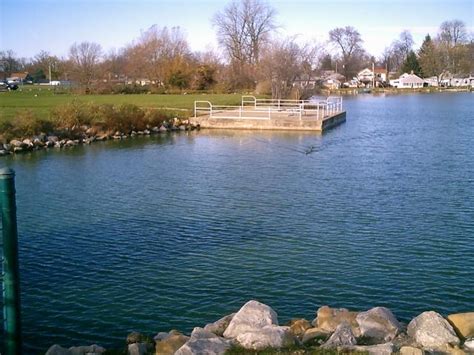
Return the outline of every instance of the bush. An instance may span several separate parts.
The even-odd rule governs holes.
[[[17,114],[13,122],[12,123],[13,125],[12,129],[14,134],[18,137],[30,137],[42,133],[50,133],[53,129],[53,125],[51,121],[40,119],[34,114],[32,110],[20,110]]]
[[[123,132],[129,132],[132,130],[142,130],[146,129],[147,123],[145,119],[145,113],[142,109],[135,105],[131,104],[122,104],[116,108],[116,123],[117,129]]]
[[[68,129],[73,130],[83,125],[91,125],[97,112],[98,106],[92,103],[85,104],[78,100],[73,100],[72,102],[67,104],[58,106],[52,109],[51,114],[51,118],[56,127],[60,129]]]

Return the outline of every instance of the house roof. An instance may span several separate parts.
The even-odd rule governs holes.
[[[405,73],[398,79],[403,83],[424,83],[424,80],[417,76],[418,75]]]
[[[12,78],[17,78],[23,80],[28,76],[28,72],[12,72],[10,76]]]
[[[375,68],[374,71],[376,74],[380,74],[387,73],[387,72],[386,68]]]

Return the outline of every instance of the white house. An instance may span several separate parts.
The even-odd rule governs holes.
[[[438,81],[438,77],[436,76],[431,76],[433,77],[424,78],[425,83],[430,87],[438,87],[439,85]]]
[[[365,68],[357,74],[357,80],[366,85],[367,86],[371,86],[375,81],[375,86],[379,86],[384,83],[387,82],[387,70],[384,68],[374,68],[373,72],[371,69],[367,68]]]
[[[412,73],[411,74],[405,73],[398,78],[399,79],[390,80],[390,85],[397,88],[422,88],[424,85],[424,80]]]

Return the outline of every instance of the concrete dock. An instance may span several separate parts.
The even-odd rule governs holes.
[[[283,100],[257,99],[252,96],[243,96],[241,106],[217,106],[205,101],[196,101],[195,106],[195,117],[190,119],[194,124],[199,124],[202,128],[229,129],[274,130],[292,131],[292,130],[321,132],[334,127],[346,121],[346,112],[342,110],[342,98],[331,98],[324,101],[314,102],[299,100]]]

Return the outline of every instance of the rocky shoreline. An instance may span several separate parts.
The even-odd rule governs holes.
[[[100,141],[111,140],[119,140],[137,136],[147,136],[160,134],[177,131],[188,131],[195,130],[200,128],[199,124],[195,124],[188,120],[183,120],[176,118],[164,122],[159,126],[153,126],[147,125],[145,130],[134,130],[123,132],[117,130],[111,131],[103,131],[95,127],[83,126],[53,134],[42,133],[35,136],[22,139],[11,139],[8,143],[0,144],[0,157],[15,154],[22,153],[51,148],[67,148],[81,145],[85,145]]]
[[[56,344],[49,348],[45,355],[102,354],[110,353],[135,355],[150,354],[164,355],[241,354],[367,354],[381,355],[398,354],[402,355],[447,354],[459,355],[466,354],[474,354],[474,312],[452,314],[445,318],[434,311],[426,311],[411,320],[407,325],[398,321],[396,317],[387,307],[376,307],[359,313],[342,308],[337,309],[324,306],[318,309],[314,320],[294,319],[283,326],[279,325],[277,313],[269,306],[251,299],[237,311],[203,327],[196,327],[189,336],[175,330],[168,332],[160,332],[153,337],[134,332],[128,335],[126,340],[127,348],[115,351],[107,350],[97,345],[64,348]]]

